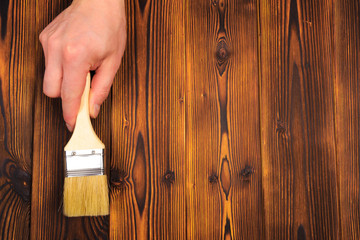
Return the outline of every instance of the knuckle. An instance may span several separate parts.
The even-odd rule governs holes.
[[[39,36],[39,41],[43,44],[45,42],[46,34],[44,31],[42,31]]]
[[[78,58],[80,56],[85,52],[85,49],[83,45],[76,43],[66,43],[63,50],[63,56],[65,61],[69,61],[68,62]]]

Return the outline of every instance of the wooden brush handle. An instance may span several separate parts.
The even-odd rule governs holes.
[[[90,73],[88,73],[86,78],[86,82],[83,94],[82,93],[81,101],[78,114],[77,117],[76,124],[74,130],[75,132],[76,127],[80,127],[79,126],[84,124],[89,119],[89,100],[90,84],[91,76],[90,78]],[[82,124],[77,124],[80,123]]]
[[[81,102],[73,134],[71,138],[63,150],[68,151],[81,150],[90,149],[95,149],[104,148],[104,145],[98,137],[93,129],[90,119],[89,112],[89,103],[90,81],[90,73],[88,73],[86,80],[86,84],[81,100]]]

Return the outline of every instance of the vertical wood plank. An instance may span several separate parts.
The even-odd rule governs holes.
[[[359,170],[360,165],[359,160],[360,156],[359,152],[360,124],[360,43],[360,5],[359,1],[342,1],[336,0],[334,6],[334,51],[335,86],[336,132],[337,152],[340,198],[341,235],[342,239],[360,239],[360,219],[359,185],[360,181]]]
[[[35,8],[35,2],[28,1],[6,0],[0,2],[0,107],[1,111],[0,122],[0,239],[20,239],[29,237],[30,211],[31,167],[33,125],[33,113],[35,73],[35,64],[32,64],[33,60],[35,41],[33,33],[35,22],[34,16]]]
[[[69,137],[62,122],[61,99],[50,99],[44,96],[42,92],[42,87],[43,75],[45,66],[43,52],[40,42],[36,38],[36,50],[37,74],[35,94],[36,96],[35,102],[34,123],[33,165],[31,217],[31,239],[49,239],[57,237],[62,239],[66,238],[66,233],[65,219],[61,215],[61,208],[63,179],[63,158],[62,154],[63,150],[62,146],[66,143],[66,138]],[[40,33],[69,3],[57,1],[40,1],[36,6],[36,30],[34,33],[37,37]]]
[[[36,41],[37,85],[36,91],[34,132],[33,159],[32,199],[31,210],[31,239],[108,239],[109,217],[93,217],[67,218],[62,215],[62,192],[64,176],[63,159],[63,152],[64,147],[71,135],[66,129],[62,115],[61,104],[61,99],[49,99],[42,92],[42,85],[44,69],[44,59],[41,46],[37,38]],[[58,14],[70,4],[70,1],[60,1],[41,1],[37,3],[36,14],[36,39],[45,26],[51,22]],[[111,96],[103,105],[98,118],[93,123],[96,132],[106,146],[106,160],[109,164],[111,155],[111,126],[110,122],[111,104]]]
[[[264,228],[262,219],[262,199],[259,115],[257,28],[257,1],[234,1],[230,0],[204,1],[187,1],[186,50],[187,78],[186,113],[186,159],[188,173],[187,182],[187,220],[188,224],[187,239],[262,239],[264,235]]]
[[[186,231],[185,190],[184,136],[185,118],[184,97],[185,60],[184,49],[184,7],[182,1],[158,1],[148,0],[142,1],[126,1],[126,7],[128,22],[128,42],[123,62],[113,88],[112,123],[113,132],[112,139],[113,154],[111,160],[111,191],[110,224],[110,239],[184,239]]]
[[[315,1],[311,0],[300,1],[294,0],[281,1],[268,0],[260,2],[261,38],[260,42],[261,52],[261,128],[263,180],[266,232],[267,239],[339,239],[339,224],[337,191],[336,158],[334,128],[334,93],[331,56],[332,56],[332,1],[328,0]]]

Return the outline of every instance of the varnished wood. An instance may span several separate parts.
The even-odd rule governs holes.
[[[360,1],[344,1],[336,0],[334,6],[334,51],[335,93],[335,108],[336,116],[335,120],[336,126],[337,157],[339,181],[339,198],[341,225],[341,239],[360,239],[360,203],[359,199],[360,189],[359,183],[360,179],[359,165],[360,151],[359,153],[360,129],[360,29]]]
[[[180,1],[158,0],[126,0],[128,35],[126,52],[109,97],[102,106],[99,117],[92,121],[96,133],[106,146],[106,162],[110,191],[110,217],[65,218],[61,212],[63,177],[63,149],[71,134],[66,129],[62,116],[60,99],[49,99],[42,94],[44,59],[38,36],[42,29],[72,1],[31,1],[3,0],[0,5],[0,239],[270,239],[356,239],[360,238],[359,217],[359,107],[360,95],[359,62],[360,40],[359,1],[325,0],[184,0]]]
[[[21,239],[29,235],[30,215],[31,185],[31,165],[33,126],[33,115],[35,72],[35,66],[30,64],[33,60],[35,46],[34,23],[35,23],[34,12],[35,2],[26,2],[14,0],[5,0],[0,2],[0,107],[1,111],[0,122],[0,239]]]
[[[184,239],[186,235],[185,181],[186,171],[184,160],[185,109],[184,105],[185,99],[184,84],[185,80],[184,29],[184,4],[180,1],[151,0],[145,1],[127,1],[128,33],[127,47],[121,68],[113,86],[112,117],[112,131],[111,187],[110,239]]]
[[[258,1],[187,1],[186,50],[187,85],[186,106],[186,161],[188,173],[187,178],[187,220],[188,224],[187,239],[263,239],[265,233],[262,219],[262,198],[260,141],[259,104],[258,86],[259,82],[258,69],[257,18]],[[241,173],[245,168],[252,169],[246,176]]]
[[[267,239],[339,239],[340,228],[339,223],[338,192],[336,163],[334,109],[334,92],[331,56],[332,40],[332,17],[333,7],[331,1],[325,0],[318,1],[308,0],[303,1],[293,0],[282,1],[272,0],[260,1],[260,14],[261,80],[260,108],[261,116],[261,146],[263,177],[265,226]]]

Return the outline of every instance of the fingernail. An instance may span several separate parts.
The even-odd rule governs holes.
[[[93,114],[91,114],[93,118],[96,118],[98,115],[100,110],[100,106],[98,104],[94,104],[93,106],[92,113]]]
[[[66,126],[71,133],[73,131],[73,127],[67,123],[66,122]]]

